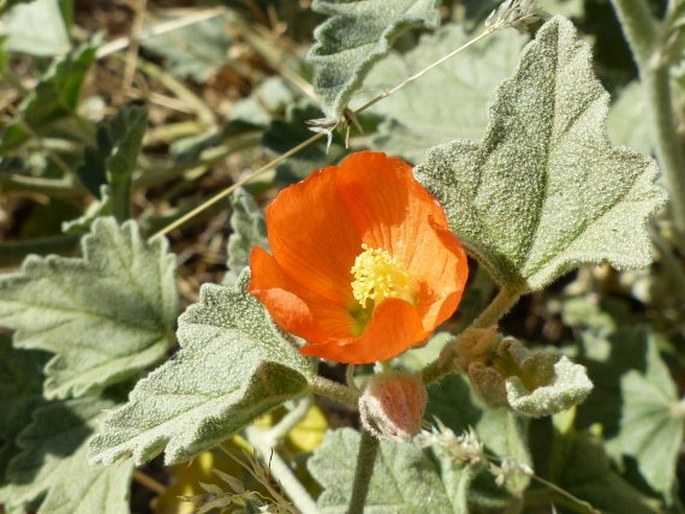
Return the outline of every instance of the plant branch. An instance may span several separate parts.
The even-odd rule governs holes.
[[[461,335],[465,334],[475,328],[485,329],[495,325],[516,303],[520,297],[525,291],[524,287],[508,286],[502,286],[498,293],[492,301],[485,309],[460,335],[445,345],[439,357],[422,370],[422,379],[425,384],[429,384],[438,380],[445,375],[455,370],[454,360],[460,353],[460,348],[463,348],[461,341]]]
[[[293,429],[297,425],[305,418],[313,403],[311,395],[307,395],[275,425],[264,433],[265,440],[269,441],[273,445],[280,443]]]
[[[359,400],[360,393],[356,390],[333,381],[317,375],[309,379],[309,390],[313,393],[356,408]]]
[[[649,61],[652,57],[656,40],[657,28],[656,21],[652,15],[646,0],[611,0],[615,11],[622,27],[623,31],[640,66]]]
[[[670,194],[671,215],[676,228],[681,232],[685,231],[685,159],[682,146],[679,140],[670,87],[670,78],[669,69],[660,57],[663,43],[660,39],[657,22],[653,17],[645,0],[612,0],[613,6],[621,23],[623,30],[637,61],[648,109],[648,116],[656,154],[664,174],[666,184]]]
[[[158,495],[162,495],[166,493],[167,487],[161,483],[137,469],[133,471],[133,479],[148,489],[154,492]]]
[[[523,287],[503,285],[495,297],[482,313],[472,322],[469,328],[487,328],[497,323],[499,319],[506,315],[517,302],[520,297],[525,291]]]
[[[362,514],[368,493],[371,480],[380,442],[368,432],[366,430],[362,430],[352,491],[349,507],[346,514]]]

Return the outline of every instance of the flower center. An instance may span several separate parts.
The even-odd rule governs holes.
[[[411,275],[405,269],[401,262],[387,251],[382,249],[372,248],[362,243],[363,252],[357,256],[351,270],[354,279],[352,283],[352,291],[354,297],[363,309],[367,309],[367,304],[371,299],[377,305],[387,298],[400,298],[414,304]]]

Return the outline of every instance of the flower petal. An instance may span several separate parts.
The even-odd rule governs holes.
[[[344,307],[319,297],[293,280],[283,271],[274,258],[261,248],[257,247],[251,252],[250,267],[252,271],[250,283],[250,292],[262,302],[278,325],[285,330],[313,342],[323,342],[335,338],[343,339],[352,337],[353,319]]]
[[[282,190],[266,211],[269,244],[275,259],[289,277],[333,303],[348,304],[352,301],[351,282],[351,268],[361,247],[361,239],[337,191],[336,179],[337,171],[336,166],[313,172],[306,180]]]
[[[425,329],[430,331],[450,317],[459,303],[468,274],[466,254],[455,235],[449,230],[446,217],[442,208],[434,197],[415,180],[410,166],[399,159],[387,157],[384,153],[360,152],[350,156],[339,165],[338,182],[341,195],[364,242],[372,247],[385,249],[404,263],[409,273],[419,284],[417,303]]]
[[[384,301],[376,308],[369,323],[360,337],[353,341],[336,341],[320,344],[308,344],[299,349],[303,355],[313,355],[343,363],[363,364],[390,359],[405,351],[414,344],[420,342],[427,337],[428,333],[424,331],[416,308],[403,300],[391,298]]]
[[[418,307],[423,319],[424,328],[431,330],[448,319],[456,309],[460,302],[468,276],[468,263],[466,253],[456,237],[450,230],[437,224],[430,217],[429,224],[433,232],[432,237],[427,231],[423,234],[425,242],[416,248],[410,267],[410,273],[418,277],[421,283],[430,288],[429,292],[424,296],[419,295]]]
[[[363,241],[371,247],[385,249],[400,259],[408,268],[412,268],[413,257],[418,247],[435,240],[433,231],[427,222],[432,217],[439,224],[447,226],[445,215],[437,200],[414,179],[411,167],[402,160],[389,157],[382,153],[372,152],[359,152],[349,156],[340,163],[337,180],[340,194]],[[430,247],[426,251],[433,251]]]

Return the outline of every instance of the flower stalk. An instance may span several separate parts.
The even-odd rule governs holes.
[[[371,480],[379,447],[380,441],[374,437],[366,430],[362,430],[352,491],[349,507],[346,514],[362,514],[368,493]]]

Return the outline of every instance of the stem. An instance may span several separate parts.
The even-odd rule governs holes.
[[[362,514],[368,492],[379,447],[379,440],[374,437],[366,430],[362,430],[352,491],[350,503],[346,514]]]
[[[643,0],[611,0],[624,32],[636,59],[647,102],[648,114],[656,155],[663,171],[666,184],[670,194],[671,215],[676,228],[681,232],[685,231],[685,157],[678,137],[669,80],[669,68],[660,61],[661,43],[658,37],[657,24],[650,12],[647,3]]]
[[[245,176],[230,186],[181,217],[161,230],[156,235],[165,235],[182,225],[187,221],[211,206],[230,195],[236,189],[262,173],[273,168],[291,156],[314,143],[326,135],[322,133],[317,133],[298,145],[261,167]]]
[[[666,185],[669,192],[672,221],[679,232],[685,232],[685,159],[678,135],[670,86],[669,68],[665,67],[641,70],[642,81],[646,96],[655,148],[656,155],[663,171]]]
[[[264,433],[264,438],[272,445],[276,445],[282,441],[292,429],[304,419],[312,406],[312,397],[308,394],[274,426]]]
[[[255,427],[248,427],[245,432],[247,439],[256,450],[259,457],[262,461],[269,469],[271,473],[278,481],[285,492],[292,501],[296,508],[303,514],[318,514],[319,510],[314,500],[300,482],[285,461],[273,447],[271,442],[264,431]]]
[[[488,328],[495,324],[513,307],[520,297],[525,291],[524,287],[510,286],[503,286],[493,300],[486,308],[462,333],[463,334],[474,328]],[[426,385],[436,381],[445,375],[455,370],[454,359],[459,355],[460,343],[460,336],[446,344],[437,360],[436,359],[422,370],[422,380]]]
[[[493,300],[488,306],[472,323],[469,328],[487,328],[497,323],[516,303],[524,291],[524,287],[510,286],[504,285],[499,291]]]
[[[428,72],[462,51],[468,48],[495,31],[491,29],[487,29],[476,37],[439,59],[420,71],[406,79],[398,85],[374,98],[359,108],[353,114],[357,115],[374,105],[383,99],[393,94],[407,85],[421,77]]]
[[[167,487],[161,483],[137,469],[133,471],[133,479],[145,487],[161,496],[166,493]]]
[[[640,67],[651,59],[653,53],[657,30],[656,23],[647,3],[645,0],[611,0],[615,11],[619,20],[625,35]]]
[[[592,506],[589,502],[585,501],[553,483],[534,474],[531,475],[531,479],[543,485],[549,489],[585,509],[589,514],[601,514],[601,512]]]
[[[317,375],[309,379],[309,389],[312,393],[329,398],[336,401],[353,407],[357,406],[360,394],[358,391],[333,381]]]

